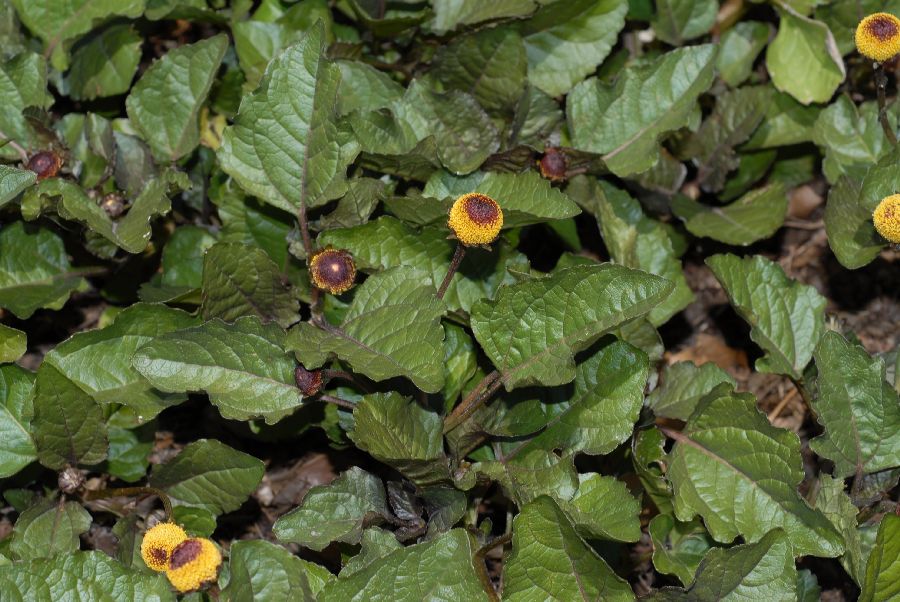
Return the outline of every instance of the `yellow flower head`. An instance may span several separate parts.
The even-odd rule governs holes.
[[[178,545],[172,553],[166,574],[170,582],[178,591],[183,593],[199,589],[204,583],[216,581],[222,558],[218,549],[210,540],[203,538],[189,538]]]
[[[857,27],[855,35],[855,42],[859,53],[878,62],[884,62],[900,53],[900,19],[890,13],[875,13],[864,18]]]
[[[167,569],[170,557],[174,549],[188,538],[186,532],[179,526],[171,522],[164,522],[158,524],[145,532],[141,545],[141,555],[146,565],[154,571],[161,572]]]
[[[503,225],[503,213],[497,202],[486,195],[479,193],[469,193],[459,197],[452,206],[449,215],[448,226],[463,245],[471,246],[476,245],[486,245],[496,240]]]
[[[356,275],[356,268],[351,254],[344,250],[327,248],[313,254],[309,262],[310,277],[314,286],[335,295],[341,294],[352,288]]]
[[[873,214],[873,219],[875,227],[879,234],[892,243],[900,244],[900,194],[894,194],[883,199],[876,208]]]

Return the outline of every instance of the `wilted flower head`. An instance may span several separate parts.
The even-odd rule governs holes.
[[[63,166],[63,159],[59,154],[52,151],[40,151],[30,157],[26,166],[27,169],[37,174],[37,180],[39,181],[50,178],[55,177]]]
[[[876,61],[883,62],[900,53],[900,19],[891,14],[880,12],[865,17],[856,28],[855,40],[858,51],[863,55]]]
[[[161,572],[166,570],[173,550],[188,538],[185,530],[173,522],[164,522],[158,524],[145,532],[141,545],[141,555],[146,565],[154,571]]]
[[[203,538],[190,538],[179,544],[171,554],[166,574],[170,582],[181,593],[197,590],[206,583],[216,581],[222,560],[221,554],[216,546],[210,540]]]
[[[295,369],[295,381],[299,390],[303,395],[308,397],[314,395],[320,391],[323,385],[323,376],[321,370],[308,370],[302,365],[298,365]]]
[[[873,213],[873,219],[875,227],[879,234],[892,243],[900,244],[900,194],[894,194],[883,199],[876,208]]]
[[[344,250],[327,248],[313,254],[309,262],[309,267],[311,279],[314,286],[335,295],[341,294],[352,288],[356,275],[356,268],[351,254]]]
[[[546,149],[539,163],[540,172],[543,177],[552,181],[561,181],[566,179],[567,165],[566,156],[557,149],[552,147]]]
[[[503,225],[503,212],[495,200],[486,195],[477,192],[463,195],[456,200],[451,208],[449,215],[448,225],[460,242],[468,246],[488,244],[496,240]]]

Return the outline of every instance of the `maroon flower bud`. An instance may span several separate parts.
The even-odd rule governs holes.
[[[308,371],[303,365],[298,365],[295,369],[295,381],[299,389],[304,396],[312,396],[318,393],[321,389],[323,385],[323,376],[321,370]]]
[[[27,169],[37,174],[38,181],[57,176],[63,164],[62,157],[52,151],[42,151],[32,155],[26,166]]]
[[[557,149],[551,147],[546,149],[544,154],[539,163],[540,171],[543,177],[552,181],[561,181],[566,179],[567,167],[567,161],[565,155]]]

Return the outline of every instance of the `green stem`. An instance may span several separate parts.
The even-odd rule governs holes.
[[[486,376],[482,380],[456,408],[445,418],[443,431],[445,434],[453,430],[461,424],[479,407],[489,399],[491,395],[499,389],[502,384],[499,372],[495,370]]]
[[[488,597],[491,602],[500,602],[500,598],[498,593],[494,587],[487,572],[487,567],[485,561],[487,553],[494,548],[505,544],[511,541],[512,537],[512,533],[508,533],[497,537],[477,550],[474,555],[474,564],[483,588]]]
[[[439,299],[443,299],[451,281],[465,255],[465,247],[461,244],[457,244],[457,246],[445,277],[438,290],[437,295]]]
[[[171,521],[173,516],[173,510],[170,498],[165,492],[156,488],[145,486],[136,486],[138,487],[111,488],[93,491],[87,491],[85,495],[85,500],[95,500],[116,497],[154,495],[158,497],[163,505],[167,521]]]
[[[876,62],[874,68],[876,89],[877,93],[877,99],[879,110],[879,121],[886,137],[892,146],[896,147],[898,143],[895,131],[891,126],[887,118],[886,94],[887,76],[882,63]]]

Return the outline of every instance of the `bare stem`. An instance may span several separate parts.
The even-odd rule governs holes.
[[[21,159],[24,164],[28,164],[28,154],[26,150],[20,145],[12,139],[7,136],[4,132],[0,131],[0,139],[7,142],[3,145],[8,145],[19,153]]]
[[[355,404],[347,400],[326,394],[319,395],[320,400],[348,409],[352,410],[355,408]]]
[[[87,491],[85,495],[85,500],[93,500],[117,497],[133,496],[154,495],[158,497],[163,505],[167,521],[172,521],[173,511],[171,501],[167,494],[161,490],[153,487],[142,486],[137,487],[111,488],[93,491]]]
[[[891,126],[887,118],[886,96],[887,76],[882,63],[876,62],[874,68],[878,107],[879,107],[879,121],[886,137],[891,144],[895,147],[899,144],[894,130]]]
[[[465,247],[460,243],[458,243],[446,275],[438,290],[437,295],[439,299],[443,299],[451,281],[465,255]]]
[[[298,211],[298,217],[304,249],[306,256],[307,266],[313,253],[312,244],[309,229],[307,215],[307,210],[305,201],[301,199]]]
[[[512,532],[497,537],[477,550],[474,556],[474,564],[483,588],[491,602],[500,602],[500,597],[488,575],[485,560],[487,553],[494,548],[505,544],[511,541],[512,537]]]
[[[444,423],[443,432],[448,433],[464,422],[475,410],[486,402],[494,392],[498,390],[502,384],[499,372],[495,370],[483,378],[462,402],[445,418]]]

